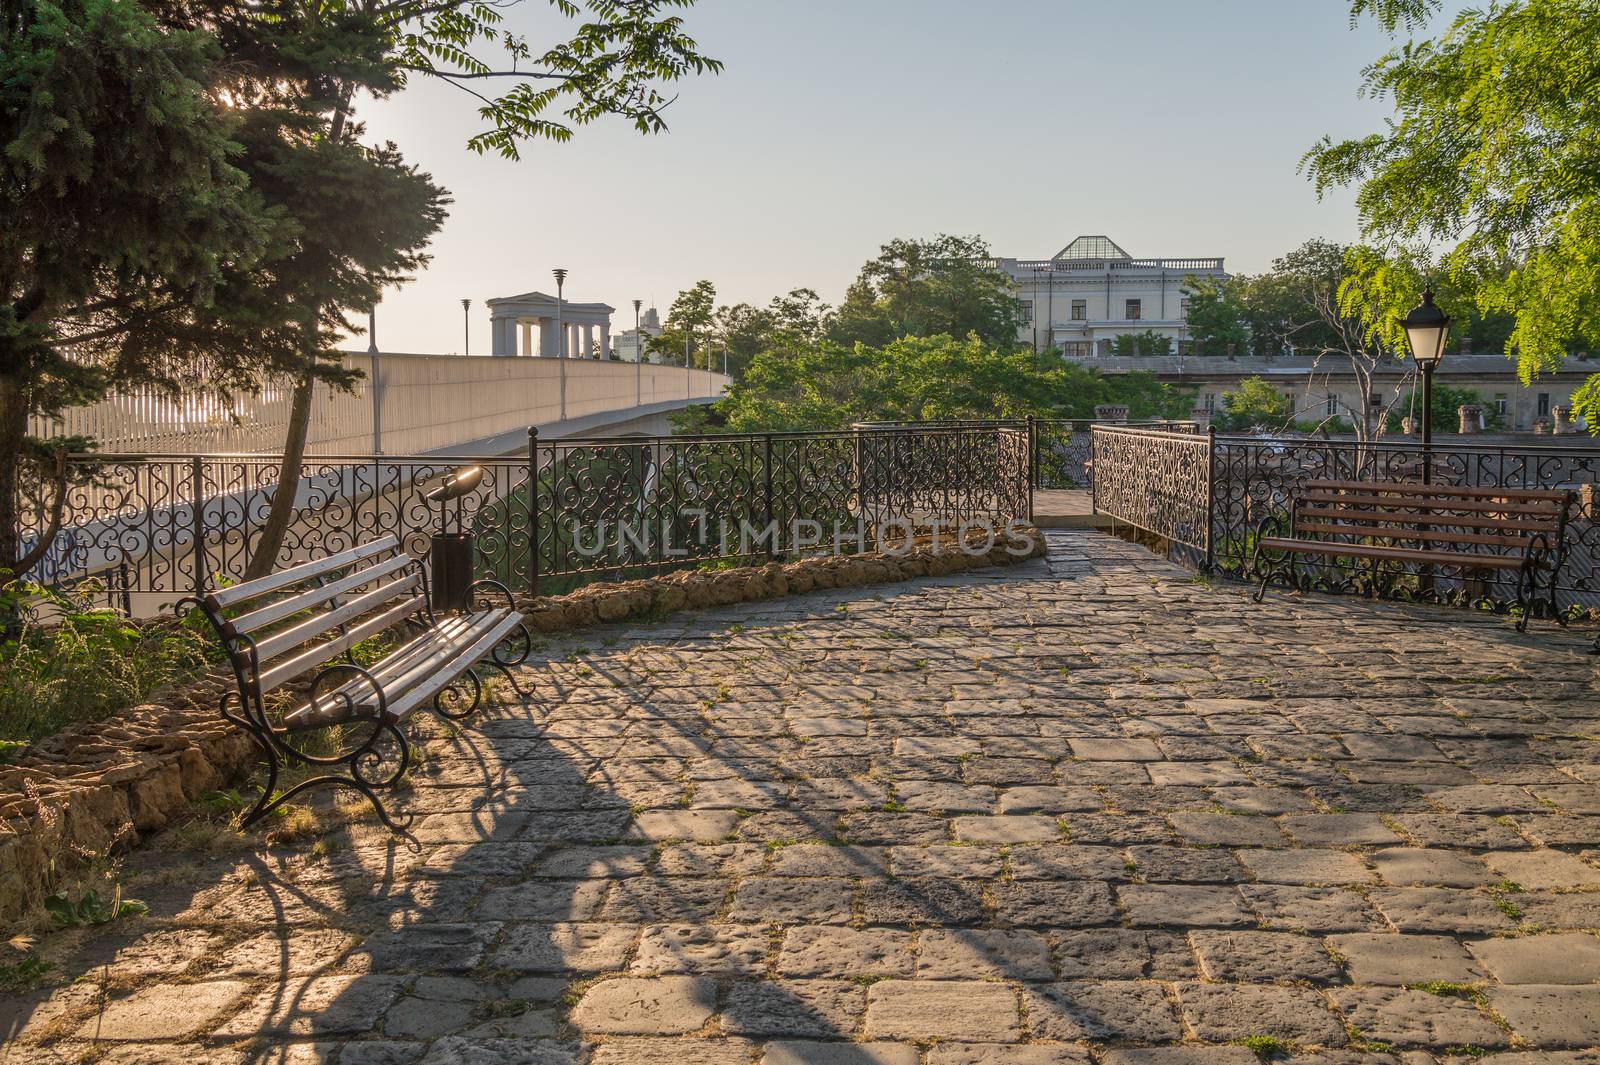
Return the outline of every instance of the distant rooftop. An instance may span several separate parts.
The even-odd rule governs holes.
[[[1120,259],[1132,259],[1131,255],[1105,235],[1082,235],[1077,237],[1053,257],[1057,260],[1070,259],[1092,259],[1097,260]]]

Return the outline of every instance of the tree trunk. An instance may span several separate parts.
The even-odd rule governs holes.
[[[293,513],[307,441],[311,407],[315,384],[314,377],[309,367],[295,386],[279,474],[270,509],[244,574],[244,580],[253,580],[272,573]]]
[[[27,391],[20,379],[10,374],[0,374],[0,456],[7,456],[0,464],[0,570],[13,571],[22,555],[20,483],[22,447],[27,425],[28,407]]]

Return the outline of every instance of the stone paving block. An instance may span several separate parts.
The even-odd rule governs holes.
[[[723,1030],[736,1035],[793,1037],[815,1039],[850,1039],[855,1032],[866,1007],[866,988],[844,980],[813,980],[776,980],[737,983],[728,991],[723,1016]]]
[[[1123,851],[1118,848],[1069,843],[1065,844],[1043,844],[1010,848],[1006,858],[1012,879],[1019,880],[1118,880],[1132,877]]]
[[[501,1065],[514,1062],[518,1065],[579,1065],[583,1051],[579,1044],[555,1040],[533,1039],[489,1039],[454,1036],[438,1040],[427,1051],[418,1065]]]
[[[1061,839],[1063,832],[1055,819],[1047,816],[1007,815],[1003,816],[966,816],[953,819],[956,840],[964,843],[999,844],[1040,843]]]
[[[869,987],[864,1035],[870,1039],[904,1039],[911,1040],[946,1039],[965,1042],[1012,1042],[1021,1037],[1015,992],[1005,984],[976,981],[952,980],[914,981],[886,980]]]
[[[212,1036],[218,1040],[351,1035],[371,1032],[399,994],[404,982],[400,977],[366,975],[362,976],[328,976],[277,984],[260,992],[247,1006],[216,1029]]]
[[[1213,931],[1197,930],[1189,933],[1189,939],[1198,955],[1205,977],[1218,982],[1289,982],[1332,983],[1340,978],[1341,970],[1318,938],[1290,933],[1240,930]]]
[[[844,1042],[814,1042],[781,1040],[767,1044],[762,1060],[762,1065],[917,1065],[920,1056],[916,1046],[901,1043],[873,1042],[852,1043]]]
[[[860,916],[868,924],[935,925],[966,925],[981,923],[986,918],[982,884],[976,881],[935,878],[864,881],[859,890]]]
[[[1192,812],[1177,812],[1169,815],[1168,819],[1179,836],[1192,843],[1233,847],[1262,847],[1287,846],[1289,842],[1271,818]]]
[[[630,845],[626,846],[592,847],[582,846],[558,849],[545,854],[536,866],[536,876],[582,880],[588,880],[609,877],[629,877],[641,875],[654,853],[653,847]]]
[[[1319,933],[1376,930],[1386,927],[1384,919],[1360,892],[1341,887],[1310,887],[1246,884],[1239,887],[1240,895],[1265,924],[1275,928]]]
[[[1526,984],[1491,988],[1488,992],[1490,1004],[1496,1013],[1508,1023],[1516,1034],[1533,1046],[1554,1048],[1573,1047],[1594,1047],[1600,1044],[1600,986],[1559,986]]]
[[[1520,937],[1471,940],[1465,946],[1479,962],[1498,982],[1509,984],[1584,984],[1600,982],[1600,938],[1588,933],[1556,933]]]
[[[453,972],[464,972],[475,968],[484,956],[487,942],[496,937],[500,927],[497,923],[488,922],[475,924],[418,924],[398,931],[378,933],[363,944],[361,950],[368,955],[373,969],[382,972],[423,970]]]
[[[1096,928],[1090,929],[1057,931],[1051,934],[1059,973],[1063,979],[1174,979],[1197,975],[1199,970],[1187,940],[1179,933],[1138,929]]]
[[[1236,927],[1254,924],[1255,918],[1242,902],[1238,890],[1230,886],[1190,885],[1122,885],[1117,888],[1119,901],[1131,922],[1137,926],[1189,928],[1194,927]]]
[[[996,849],[950,845],[927,847],[898,847],[889,849],[890,865],[895,877],[933,877],[967,879],[993,879],[1000,876],[1005,862],[1004,855]]]
[[[1341,1047],[1347,1040],[1342,1023],[1330,1012],[1322,995],[1307,989],[1236,984],[1218,985],[1185,982],[1177,986],[1182,1016],[1195,1035],[1206,1042],[1226,1042],[1258,1035],[1270,1036],[1296,1043]]]
[[[1336,885],[1369,883],[1375,878],[1357,856],[1343,851],[1317,848],[1283,850],[1253,849],[1237,851],[1238,859],[1262,882],[1297,885]]]
[[[1390,884],[1401,886],[1427,886],[1470,887],[1491,883],[1496,879],[1477,856],[1455,851],[1430,848],[1394,847],[1375,851],[1369,856],[1380,878]]]
[[[685,1039],[666,1037],[612,1039],[595,1047],[590,1065],[684,1065],[687,1058],[694,1065],[749,1065],[754,1044],[742,1039]]]
[[[641,877],[622,879],[612,883],[600,915],[605,921],[662,923],[676,921],[704,923],[715,919],[723,908],[731,886],[729,881],[717,878],[645,875]]]
[[[917,950],[916,977],[923,980],[936,980],[995,977],[1015,981],[1040,981],[1053,979],[1049,944],[1043,934],[1019,930],[960,929],[928,929],[920,935]]]
[[[647,810],[637,815],[623,828],[621,835],[623,839],[664,840],[681,839],[703,841],[721,840],[733,833],[738,824],[738,814],[731,810]]]
[[[489,921],[520,920],[556,920],[573,921],[589,919],[596,915],[607,887],[607,880],[535,880],[507,887],[491,889],[478,906],[477,917]]]
[[[768,950],[768,939],[764,930],[750,926],[712,927],[698,925],[671,925],[644,928],[631,968],[635,972],[756,975],[764,971]]]
[[[665,877],[738,877],[758,874],[766,868],[768,860],[768,849],[760,844],[738,842],[734,843],[686,843],[661,845],[653,870],[655,874]]]
[[[1260,1059],[1254,1051],[1241,1047],[1210,1047],[1187,1046],[1183,1047],[1108,1049],[1102,1061],[1106,1065],[1259,1065]]]
[[[1550,929],[1600,929],[1600,893],[1558,893],[1538,891],[1527,891],[1513,896],[1516,905],[1521,912],[1523,921],[1534,926]]]
[[[1302,814],[1279,818],[1280,826],[1292,837],[1307,846],[1388,845],[1402,843],[1402,838],[1375,813],[1335,813],[1331,814]]]
[[[1084,927],[1117,923],[1118,915],[1108,885],[1091,881],[1070,881],[1066,882],[1002,882],[993,887],[996,904],[995,916],[998,922],[1013,926]]]
[[[1093,789],[1085,787],[1059,787],[1044,785],[1009,787],[999,795],[998,811],[1003,814],[1025,814],[1032,813],[1051,814],[1098,811],[1104,808],[1104,803]]]
[[[1374,904],[1396,928],[1405,933],[1440,933],[1459,934],[1488,933],[1510,928],[1515,922],[1496,906],[1489,895],[1456,889],[1430,888],[1392,888],[1374,890],[1370,896]]]
[[[882,876],[887,872],[888,853],[885,849],[813,845],[780,846],[773,851],[768,873],[773,876],[818,877],[843,877]]]
[[[1137,738],[1097,738],[1075,737],[1068,740],[1074,758],[1089,761],[1138,761],[1151,762],[1163,760],[1164,755],[1152,740]]]
[[[489,963],[492,968],[531,973],[588,973],[621,969],[628,950],[639,936],[638,925],[603,923],[558,923],[508,926],[498,947],[491,955]]]
[[[1133,982],[1105,981],[1026,986],[1022,993],[1029,1031],[1035,1040],[1108,1040],[1120,1042],[1166,1042],[1181,1039],[1182,1031],[1160,985]]]
[[[1222,849],[1163,846],[1133,846],[1128,849],[1128,856],[1133,861],[1137,875],[1147,883],[1175,882],[1234,883],[1245,879],[1246,872],[1232,852]]]
[[[1513,851],[1491,852],[1483,856],[1488,865],[1502,877],[1529,889],[1573,889],[1600,886],[1600,871],[1574,855],[1547,849],[1530,851]]]
[[[928,1065],[1090,1065],[1091,1061],[1087,1049],[1059,1044],[1033,1046],[1009,1044],[943,1043],[933,1047],[928,1054]]]
[[[785,933],[776,971],[785,976],[802,977],[911,976],[916,960],[915,935],[909,932],[881,928],[858,929],[829,926],[791,928]]]
[[[1389,933],[1354,933],[1329,937],[1328,945],[1344,957],[1352,980],[1357,983],[1400,986],[1433,982],[1468,983],[1483,979],[1485,974],[1456,939],[1448,936],[1424,935],[1397,935]]]
[[[1403,1046],[1437,1047],[1470,1046],[1493,1048],[1506,1046],[1509,1040],[1502,1029],[1467,1000],[1451,996],[1397,988],[1366,987],[1362,988],[1334,988],[1330,992],[1336,1007],[1360,1038]]]
[[[1388,818],[1419,846],[1470,849],[1515,848],[1527,845],[1527,841],[1513,828],[1487,815],[1466,815],[1451,813],[1397,813]]]
[[[662,976],[650,978],[621,977],[601,981],[589,987],[572,1011],[570,1022],[582,1032],[606,1035],[662,1035],[687,1033],[702,1028],[715,1010],[716,987],[713,981],[702,977],[680,976]]]
[[[945,781],[904,780],[895,782],[896,800],[911,811],[940,814],[975,813],[989,813],[996,808],[997,800],[995,788],[985,785],[968,785]]]
[[[85,1040],[138,1041],[192,1037],[204,1030],[244,995],[250,986],[242,981],[222,980],[189,985],[155,985],[136,992],[128,997],[113,999],[97,1014],[78,1029],[78,1037]]]

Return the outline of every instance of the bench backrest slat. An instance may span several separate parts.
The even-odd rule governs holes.
[[[319,607],[354,589],[362,587],[416,563],[406,554],[397,554],[392,558],[358,570],[325,585],[314,586],[305,591],[262,607],[228,622],[226,629],[231,635],[243,635],[259,631],[303,611]]]
[[[216,590],[206,596],[206,603],[213,610],[218,612],[246,601],[264,596],[348,567],[353,564],[399,547],[399,540],[391,534],[369,544],[360,545],[327,557],[299,564],[265,577]]]
[[[1335,505],[1350,507],[1380,507],[1422,511],[1445,511],[1461,513],[1500,514],[1557,518],[1562,510],[1561,504],[1545,500],[1523,501],[1497,501],[1483,498],[1463,499],[1452,499],[1435,495],[1410,497],[1397,495],[1384,496],[1359,494],[1342,494],[1327,492],[1307,492],[1300,497],[1306,504]]]
[[[1390,540],[1408,540],[1502,547],[1525,547],[1533,534],[1511,535],[1456,532],[1443,529],[1431,529],[1427,532],[1369,523],[1338,523],[1318,521],[1303,521],[1297,525],[1297,532],[1369,537]]]
[[[295,648],[311,642],[348,623],[403,597],[413,599],[422,582],[421,574],[414,571],[398,579],[380,582],[377,586],[329,610],[314,612],[309,618],[260,640],[256,645],[257,662],[263,667]]]
[[[1372,524],[1391,524],[1399,527],[1394,531],[1401,532],[1407,527],[1427,526],[1543,532],[1553,531],[1560,522],[1555,516],[1547,519],[1529,517],[1503,518],[1481,515],[1454,515],[1435,512],[1423,513],[1400,513],[1393,511],[1370,509],[1345,509],[1322,507],[1305,507],[1298,514],[1305,520],[1342,520]]]
[[[1311,491],[1323,489],[1348,491],[1357,490],[1368,493],[1464,497],[1462,498],[1501,498],[1509,500],[1542,500],[1564,502],[1570,493],[1562,489],[1536,489],[1504,487],[1425,485],[1418,482],[1391,482],[1320,480],[1303,482],[1302,491]]]

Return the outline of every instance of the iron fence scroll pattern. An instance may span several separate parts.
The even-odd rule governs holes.
[[[1092,442],[1091,433],[1096,421],[1083,419],[1071,420],[1039,418],[1035,420],[1035,487],[1046,489],[1087,489],[1093,486]],[[1198,423],[1188,421],[1154,420],[1123,423],[1130,428],[1148,428],[1180,433],[1199,433]]]
[[[1193,551],[1199,559],[1207,555],[1210,542],[1210,438],[1189,432],[1097,426],[1091,431],[1095,510]]]
[[[1004,523],[1028,517],[1030,460],[1027,429],[1018,423],[866,428],[842,432],[544,441],[532,439],[526,455],[467,458],[342,456],[307,459],[279,565],[324,556],[393,532],[413,555],[425,556],[438,518],[423,494],[453,469],[472,463],[484,468],[479,487],[461,499],[465,523],[476,533],[477,572],[520,590],[563,591],[590,580],[633,577],[698,563],[787,557],[844,542],[846,550],[872,549],[885,522]],[[64,525],[36,578],[62,584],[90,575],[104,577],[117,593],[187,593],[244,574],[278,483],[279,459],[274,456],[87,455],[76,457]],[[40,535],[38,521],[23,530],[25,539]]]

